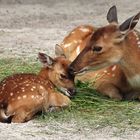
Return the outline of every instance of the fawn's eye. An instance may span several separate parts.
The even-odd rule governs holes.
[[[94,52],[100,52],[102,49],[102,47],[100,46],[94,46],[93,49]]]
[[[68,79],[66,75],[62,74],[60,74],[61,79]]]

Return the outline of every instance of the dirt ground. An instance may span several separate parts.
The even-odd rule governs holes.
[[[31,57],[36,58],[39,51],[48,53],[53,56],[54,54],[54,47],[56,43],[60,43],[63,39],[65,35],[75,27],[82,24],[90,24],[95,26],[99,26],[107,24],[106,18],[106,14],[109,8],[110,7],[115,4],[118,9],[118,15],[120,23],[131,16],[139,12],[140,8],[140,0],[133,1],[131,0],[66,0],[0,0],[0,58],[18,58],[27,59]],[[31,121],[24,124],[4,124],[0,123],[0,140],[27,140],[25,139],[34,140],[51,140],[55,139],[66,140],[72,139],[77,140],[127,140],[140,140],[140,131],[131,132],[127,131],[121,136],[117,135],[113,135],[117,130],[114,128],[110,128],[110,127],[98,130],[95,130],[87,126],[85,127],[80,126],[74,121],[70,122],[66,122],[62,124],[58,122],[53,121],[48,123],[39,123],[35,121]],[[140,30],[140,21],[137,26]]]

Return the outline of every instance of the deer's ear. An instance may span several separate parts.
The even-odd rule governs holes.
[[[133,30],[137,23],[138,23],[140,16],[140,11],[139,13],[132,17],[131,17],[124,22],[119,26],[119,30],[120,30],[122,34],[125,34],[131,30]]]
[[[56,44],[55,47],[55,54],[57,57],[61,56],[66,57],[63,50],[60,45]]]
[[[46,54],[44,53],[39,53],[38,56],[39,59],[42,64],[46,67],[52,68],[52,66],[55,62],[55,60]]]
[[[109,10],[107,14],[107,19],[109,23],[118,23],[117,10],[116,6],[114,6],[116,5],[112,6]]]

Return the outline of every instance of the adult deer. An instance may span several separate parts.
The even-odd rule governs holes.
[[[84,75],[76,76],[76,79],[83,81],[95,81],[94,87],[101,93],[104,95],[109,96],[109,97],[114,99],[121,100],[122,98],[122,97],[119,93],[116,87],[119,87],[123,85],[124,85],[125,88],[125,84],[121,82],[125,80],[124,74],[118,65],[113,65],[106,68],[104,68],[100,70],[92,71],[82,74]],[[84,48],[88,46],[85,44],[87,44],[91,38],[92,35],[98,28],[88,25],[81,25],[83,26],[79,26],[70,32],[70,34],[66,37],[65,37],[63,41],[59,46],[57,45],[55,49],[56,53],[56,54],[65,56],[65,57],[71,61],[73,61]],[[113,21],[118,22],[117,15],[117,10],[115,6],[112,6],[108,12],[107,16],[107,20],[110,22],[112,22]]]
[[[57,109],[68,106],[70,103],[70,99],[66,96],[55,90],[55,86],[67,95],[70,96],[74,94],[74,84],[73,77],[69,77],[68,72],[68,65],[71,63],[63,57],[58,57],[54,59],[45,54],[41,53],[39,53],[39,58],[42,63],[43,63],[44,67],[40,70],[39,74],[16,74],[8,77],[1,81],[0,86],[0,121],[4,122],[5,121],[11,120],[11,122],[21,123],[29,120],[38,112],[43,111],[47,111],[51,108]]]
[[[73,74],[77,74],[85,71],[94,70],[98,70],[109,66],[115,64],[112,69],[114,73],[114,77],[121,79],[119,85],[113,85],[112,92],[114,92],[114,94],[119,95],[126,98],[127,99],[132,99],[139,98],[140,100],[140,66],[139,62],[140,58],[140,33],[134,29],[140,17],[140,12],[134,16],[128,19],[120,25],[118,25],[118,23],[116,19],[116,15],[113,11],[107,16],[107,18],[110,24],[106,26],[97,29],[93,34],[85,48],[78,56],[70,66],[70,73]],[[121,73],[117,74],[118,70],[116,67],[116,63],[122,70],[123,71]],[[108,67],[106,70],[107,74],[108,72]],[[109,11],[113,10],[112,7]]]
[[[90,38],[94,30],[95,30],[93,26],[87,25],[81,25],[83,26],[79,26],[71,31],[68,36],[65,37],[62,43],[59,44],[61,45],[56,45],[55,48],[55,54],[64,56],[69,60],[72,62],[79,54],[85,47],[87,42]]]

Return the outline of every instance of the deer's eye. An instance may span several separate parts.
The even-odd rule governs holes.
[[[62,74],[60,74],[61,79],[68,79],[68,77],[66,75]]]
[[[93,49],[94,52],[100,52],[102,49],[102,47],[100,46],[94,46]]]

